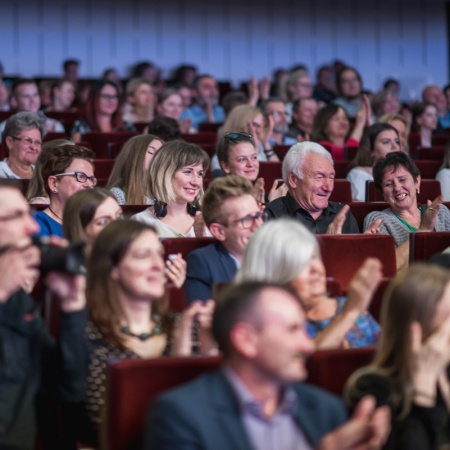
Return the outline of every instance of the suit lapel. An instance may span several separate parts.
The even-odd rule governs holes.
[[[225,272],[227,276],[227,279],[232,280],[234,277],[236,273],[237,268],[236,263],[229,253],[223,246],[223,245],[219,243],[218,248],[219,260],[222,265]]]

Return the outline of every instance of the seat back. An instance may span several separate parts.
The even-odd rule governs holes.
[[[282,162],[271,162],[263,161],[259,163],[259,173],[258,177],[262,177],[264,179],[265,183],[264,187],[266,192],[269,192],[273,184],[276,179],[282,179]]]
[[[369,311],[376,321],[380,322],[381,315],[381,311],[383,300],[384,294],[388,286],[392,279],[387,277],[382,279],[373,296],[371,302],[369,306]]]
[[[334,187],[332,192],[330,196],[330,201],[346,203],[352,202],[351,184],[348,180],[344,179],[334,179]]]
[[[142,448],[142,442],[145,418],[151,401],[159,394],[165,391],[187,382],[202,374],[219,368],[221,363],[221,357],[203,357],[201,358],[160,358],[136,360],[124,360],[111,363],[107,369],[107,383],[105,405],[104,441],[101,448],[105,450],[137,450]]]
[[[426,203],[427,200],[433,200],[439,195],[441,195],[441,186],[438,180],[430,179],[422,179],[420,186],[420,192],[417,197],[418,204]],[[377,201],[384,201],[383,195],[379,190],[375,188],[375,185],[373,181],[366,181],[366,201],[370,202]]]
[[[369,364],[373,359],[375,352],[375,348],[367,347],[369,348],[347,349],[339,349],[321,350],[314,353],[309,359],[307,364],[308,368],[308,377],[307,381],[313,384],[337,395],[341,395],[346,382],[351,375],[357,370]]]
[[[137,132],[125,131],[119,131],[117,132],[106,133],[102,132],[89,132],[82,135],[81,139],[84,141],[88,141],[91,145],[92,150],[96,153],[96,158],[103,159],[108,159],[112,158],[110,154],[110,150],[109,143],[120,143],[122,144],[132,137],[137,135]]]
[[[95,172],[95,176],[100,179],[108,179],[113,168],[115,163],[115,159],[96,159],[94,162]]]
[[[165,254],[165,258],[167,258],[169,254],[175,254],[180,253],[185,260],[188,254],[192,251],[210,244],[217,241],[216,239],[211,237],[202,237],[200,238],[170,238],[162,239],[162,243],[164,248]]]
[[[383,273],[385,277],[393,277],[396,273],[396,256],[394,239],[390,236],[386,235],[358,234],[343,234],[341,235],[320,235],[319,239],[322,257],[328,277],[331,277],[339,283],[343,292],[347,292],[349,284],[354,275],[367,257],[376,257],[383,263]]]
[[[358,223],[361,232],[363,232],[363,225],[365,217],[371,212],[376,211],[381,211],[388,208],[390,206],[385,202],[354,202],[349,205],[350,206],[350,210],[353,215]]]
[[[336,179],[346,179],[347,174],[349,170],[349,166],[350,162],[349,160],[342,160],[340,161],[336,161],[334,162],[335,176]]]
[[[439,169],[442,164],[442,160],[416,160],[415,162],[420,172],[422,180],[423,179],[435,179],[437,173]]]
[[[426,148],[422,148],[418,150],[418,160],[437,160],[441,162],[442,163],[446,148],[445,146],[431,146],[433,147]]]
[[[419,261],[427,261],[436,253],[440,253],[448,247],[450,247],[450,232],[418,232],[410,234],[410,256],[409,258],[410,262]]]

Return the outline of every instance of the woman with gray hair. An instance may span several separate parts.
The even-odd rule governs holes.
[[[19,179],[30,179],[33,173],[34,165],[42,147],[42,140],[45,134],[45,119],[35,113],[29,112],[19,112],[10,117],[7,121],[3,133],[3,138],[9,151],[9,156],[0,162],[0,178]]]
[[[235,282],[259,280],[287,285],[297,292],[307,319],[307,332],[315,341],[318,348],[355,347],[369,346],[377,344],[380,332],[379,326],[367,310],[373,293],[382,277],[381,263],[376,259],[369,257],[355,275],[350,284],[347,297],[330,298],[327,293],[325,266],[321,260],[319,246],[315,236],[300,223],[292,219],[278,219],[265,224],[253,234],[246,249],[241,267],[236,277]]]

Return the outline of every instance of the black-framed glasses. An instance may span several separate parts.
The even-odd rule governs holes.
[[[254,215],[248,215],[242,218],[236,220],[233,222],[239,222],[244,229],[248,229],[253,227],[256,221],[260,221],[265,222],[267,221],[268,215],[266,212],[259,212]]]
[[[120,97],[116,94],[113,95],[109,94],[100,94],[99,97],[105,100],[118,100],[119,98]]]
[[[246,132],[229,132],[224,135],[224,138],[234,141],[240,138],[243,138],[252,139],[252,135]]]
[[[28,145],[33,145],[33,144],[38,147],[40,147],[42,146],[42,142],[38,140],[34,140],[28,137],[22,137],[24,138],[16,137],[12,137],[12,139],[26,143]]]
[[[55,177],[68,176],[75,176],[77,181],[81,183],[84,183],[89,180],[91,183],[93,187],[97,185],[97,178],[94,176],[89,176],[83,172],[66,172],[68,173],[63,173],[54,175]]]

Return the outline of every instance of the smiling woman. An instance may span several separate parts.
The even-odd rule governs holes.
[[[3,138],[9,151],[9,157],[0,162],[0,178],[20,179],[23,178],[28,179],[32,177],[35,162],[41,150],[43,137],[45,134],[45,120],[35,113],[29,112],[20,112],[13,115],[7,120],[3,134]]]
[[[209,156],[197,145],[178,140],[164,144],[151,161],[149,169],[150,181],[149,195],[156,201],[148,209],[132,217],[135,220],[149,224],[155,227],[160,237],[195,237],[194,224],[196,216],[200,209],[201,200],[203,196],[203,183],[205,174],[209,166]]]

